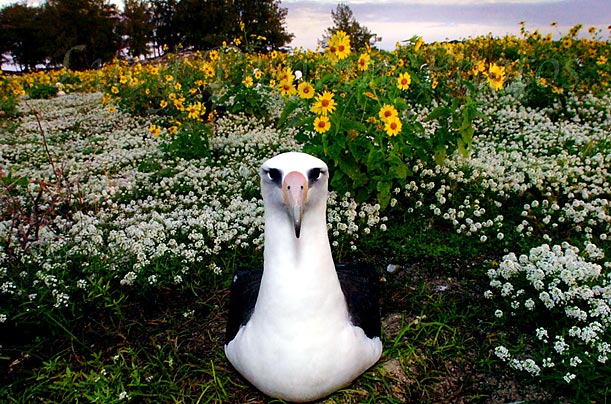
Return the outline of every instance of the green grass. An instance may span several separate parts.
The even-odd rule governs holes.
[[[179,290],[168,288],[149,294],[147,298],[132,297],[122,304],[120,314],[113,310],[98,310],[76,319],[64,318],[65,324],[72,332],[60,332],[31,346],[30,356],[11,366],[0,393],[12,403],[43,402],[120,402],[121,392],[128,391],[133,402],[152,403],[196,402],[205,403],[244,402],[275,402],[260,394],[235,372],[224,357],[223,343],[228,294],[224,282],[202,283],[198,286]],[[491,374],[502,373],[492,362],[490,341],[495,330],[481,319],[488,318],[484,306],[478,305],[481,293],[474,278],[465,275],[479,272],[465,270],[469,263],[456,261],[453,268],[431,260],[413,263],[394,273],[384,273],[381,308],[384,319],[384,351],[380,362],[348,388],[336,393],[324,401],[331,403],[370,403],[449,402],[460,399],[470,402],[486,402],[497,393],[498,385],[492,383]]]

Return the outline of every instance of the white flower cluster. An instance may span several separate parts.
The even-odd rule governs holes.
[[[419,162],[412,167],[415,179],[408,183],[403,191],[407,201],[407,213],[418,213],[427,221],[442,220],[452,225],[458,234],[477,238],[482,242],[496,243],[506,239],[510,235],[525,239],[534,237],[541,238],[548,243],[564,241],[567,234],[578,233],[594,243],[611,239],[611,172],[609,164],[611,153],[608,147],[608,137],[611,132],[611,115],[602,111],[611,111],[611,97],[597,98],[590,96],[582,100],[571,98],[571,119],[551,119],[548,111],[528,109],[509,93],[483,100],[485,120],[479,122],[471,154],[467,159],[458,154],[448,156],[444,164],[431,169]],[[519,220],[511,210],[520,199],[525,202]],[[429,111],[425,108],[413,112],[421,121]],[[427,133],[435,129],[424,125]],[[396,199],[391,201],[391,207],[397,204]]]
[[[109,114],[100,103],[100,94],[68,96],[46,101],[31,101],[31,107],[38,111],[44,130],[44,137],[55,165],[64,174],[73,194],[59,209],[69,213],[49,218],[47,225],[39,229],[38,238],[24,250],[19,250],[19,235],[9,221],[0,221],[0,240],[10,238],[14,254],[28,268],[17,278],[5,268],[7,254],[0,250],[0,294],[28,300],[33,303],[57,308],[69,305],[73,294],[87,294],[90,288],[112,281],[122,286],[180,284],[201,271],[223,274],[222,264],[237,255],[254,257],[263,244],[263,209],[259,188],[258,168],[264,160],[278,153],[301,148],[290,132],[282,134],[262,121],[242,116],[225,116],[214,124],[214,135],[210,139],[211,160],[188,160],[166,157],[159,146],[165,141],[150,136],[147,122],[121,113]],[[26,108],[23,122],[10,139],[0,142],[0,167],[11,167],[14,176],[53,181],[54,173],[42,143],[43,139],[33,112]],[[337,250],[348,244],[350,250],[356,249],[359,237],[385,225],[379,205],[358,204],[351,198],[330,193],[328,214],[330,234]],[[3,322],[12,314],[7,312],[0,317]]]
[[[604,258],[602,250],[590,243],[581,254],[577,247],[566,243],[552,246],[545,244],[530,250],[529,254],[518,257],[513,253],[507,254],[497,268],[493,268],[488,271],[491,289],[484,295],[494,303],[511,308],[506,315],[499,309],[501,318],[508,322],[517,321],[521,323],[527,318],[532,318],[535,326],[533,341],[540,343],[527,353],[535,359],[520,360],[518,356],[511,355],[505,346],[500,346],[495,349],[496,356],[509,363],[512,368],[526,371],[535,376],[539,375],[542,369],[551,369],[568,383],[577,377],[575,368],[607,363],[611,351],[611,276],[607,262],[606,269],[596,261]]]
[[[378,228],[383,231],[387,229],[385,223],[388,220],[386,216],[380,216],[380,204],[358,203],[352,199],[348,193],[339,198],[335,192],[330,192],[328,202],[327,219],[332,247],[336,248],[347,242],[351,251],[357,250],[357,241],[360,235],[365,235],[370,234],[372,229]]]

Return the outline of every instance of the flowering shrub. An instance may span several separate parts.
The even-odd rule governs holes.
[[[577,247],[565,243],[552,246],[545,244],[530,250],[530,254],[517,257],[514,253],[507,254],[498,266],[488,271],[491,289],[485,293],[487,298],[492,299],[496,316],[505,327],[518,327],[521,331],[519,338],[527,340],[508,346],[498,345],[495,350],[495,355],[508,364],[511,368],[556,385],[560,390],[575,390],[577,399],[584,402],[596,398],[596,391],[607,385],[611,372],[610,358],[611,352],[611,263],[599,264],[605,254],[594,244],[587,244],[582,255]]]
[[[419,54],[420,42],[415,40],[412,45],[398,48],[394,54],[387,54],[369,49],[358,55],[350,52],[350,38],[340,30],[330,40],[320,70],[303,77],[297,92],[288,101],[279,125],[297,126],[299,130],[298,139],[304,143],[305,150],[330,161],[335,168],[331,184],[339,192],[353,192],[358,200],[367,200],[375,196],[384,210],[391,198],[391,190],[397,186],[405,186],[412,164],[421,159],[431,165],[443,162],[447,155],[458,149],[465,154],[470,150],[473,133],[473,122],[477,114],[477,108],[468,95],[453,91],[449,92],[432,79],[431,71],[419,69],[424,58]],[[422,108],[420,102],[438,105],[423,118],[416,111]],[[434,127],[433,133],[425,133],[424,127],[427,123]],[[457,83],[461,90],[468,91],[468,86]]]

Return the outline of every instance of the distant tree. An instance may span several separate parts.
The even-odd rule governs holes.
[[[48,51],[53,62],[60,64],[68,64],[69,68],[81,70],[93,67],[110,60],[115,56],[120,45],[120,39],[118,34],[119,14],[116,6],[108,4],[103,0],[47,0],[47,4],[43,7],[45,16],[50,23],[48,35],[53,38],[54,42]]]
[[[153,38],[156,48],[167,46],[170,50],[174,50],[183,42],[183,38],[180,32],[180,28],[175,21],[175,17],[177,9],[178,0],[150,0],[150,8],[152,16],[153,30]]]
[[[267,51],[279,48],[287,44],[293,39],[294,35],[286,31],[284,26],[288,10],[280,6],[282,2],[273,0],[260,0],[256,1],[246,0],[235,0],[234,4],[237,9],[238,21],[244,24],[244,32],[247,36],[246,40],[257,45],[253,50],[262,51]]]
[[[182,34],[184,46],[191,46],[197,49],[208,49],[219,46],[222,42],[227,40],[236,27],[235,18],[233,14],[232,1],[224,0],[181,0],[177,5],[174,20],[176,30]]]
[[[351,46],[356,50],[362,49],[366,46],[374,46],[376,42],[383,40],[378,35],[373,33],[367,28],[361,25],[356,20],[351,9],[348,5],[339,3],[335,11],[331,11],[332,18],[334,26],[326,30],[321,41],[320,42],[322,46],[326,46],[329,39],[336,32],[341,30],[345,32],[350,36]]]
[[[176,13],[174,17],[174,26],[183,38],[185,46],[192,46],[198,49],[208,49],[220,46],[224,42],[230,42],[235,38],[239,38],[244,43],[256,44],[254,50],[262,51],[276,49],[288,43],[294,36],[286,32],[284,26],[287,10],[280,7],[280,1],[274,0],[180,0],[176,8]]]
[[[153,22],[151,10],[143,0],[125,0],[125,5],[120,26],[120,32],[123,37],[123,43],[128,49],[130,56],[135,57],[142,55],[146,55],[149,53],[148,44],[153,38]]]
[[[0,54],[9,53],[12,57],[14,62],[22,66],[23,69],[28,70],[34,69],[36,65],[47,63],[47,54],[46,49],[48,45],[49,41],[48,33],[44,26],[45,22],[41,14],[40,9],[20,4],[15,4],[6,7],[0,10]]]

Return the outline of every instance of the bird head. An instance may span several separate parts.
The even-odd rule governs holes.
[[[300,237],[303,217],[308,211],[326,208],[328,180],[328,166],[321,160],[308,154],[295,152],[291,152],[278,155],[266,161],[261,167],[260,173],[261,179],[261,191],[266,210],[283,211],[287,214],[292,224],[296,238]]]

